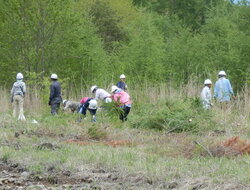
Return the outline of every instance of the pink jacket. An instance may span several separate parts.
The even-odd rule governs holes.
[[[129,94],[124,91],[122,91],[117,93],[116,93],[112,96],[114,100],[115,101],[122,105],[128,104],[132,104],[132,100],[131,102]]]

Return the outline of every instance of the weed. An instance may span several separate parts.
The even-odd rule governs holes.
[[[90,137],[92,139],[98,140],[106,138],[107,134],[106,131],[94,125],[90,127],[89,126],[87,133]]]

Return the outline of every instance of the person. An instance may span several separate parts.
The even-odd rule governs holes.
[[[91,87],[91,91],[94,95],[95,93],[95,99],[97,100],[101,100],[105,102],[105,103],[109,103],[113,100],[110,98],[111,94],[110,94],[106,91],[103,89],[99,88],[95,85]]]
[[[230,101],[232,95],[233,99],[237,99],[236,98],[234,95],[234,93],[230,82],[227,78],[226,80],[226,75],[225,71],[220,71],[218,74],[218,78],[220,78],[216,81],[214,89],[214,97],[217,101],[221,103],[221,106],[223,109],[227,107],[227,105]]]
[[[16,77],[17,81],[13,84],[13,86],[11,90],[11,102],[13,105],[13,116],[16,117],[19,112],[18,119],[18,120],[25,121],[26,119],[23,112],[23,107],[24,99],[26,91],[26,86],[24,82],[23,81],[23,75],[22,73],[18,73]]]
[[[53,115],[57,115],[58,113],[59,107],[60,109],[60,104],[62,100],[61,93],[61,86],[59,82],[58,81],[57,82],[58,78],[57,74],[52,74],[51,76],[51,80],[52,82],[50,86],[50,91],[49,104],[51,107],[51,114]]]
[[[127,117],[130,112],[132,104],[132,102],[128,93],[114,85],[111,88],[112,96],[111,96],[113,100],[114,100],[118,107],[122,109],[123,110],[120,114],[120,120],[125,121],[127,120]]]
[[[127,83],[126,85],[125,80],[126,76],[123,74],[120,75],[120,80],[116,85],[117,87],[125,91],[127,90]]]
[[[205,87],[202,90],[201,95],[201,99],[203,106],[204,109],[211,109],[212,103],[211,104],[212,96],[211,91],[210,91],[212,84],[212,83],[210,79],[206,79],[204,82]]]
[[[86,114],[87,109],[90,113],[92,117],[92,122],[96,122],[96,117],[97,105],[97,101],[93,98],[85,97],[80,100],[79,112],[77,113],[83,114],[85,118]],[[81,118],[77,121],[81,122],[82,118]]]

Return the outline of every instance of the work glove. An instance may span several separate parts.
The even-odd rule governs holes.
[[[48,105],[51,106],[51,100],[49,100]]]

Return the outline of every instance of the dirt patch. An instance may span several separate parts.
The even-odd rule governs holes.
[[[211,152],[212,156],[219,157],[225,156],[226,157],[232,157],[241,155],[248,154],[250,155],[250,142],[240,139],[240,138],[241,137],[237,136],[229,139],[224,142],[223,142],[218,145],[214,145],[209,147],[209,151]],[[207,155],[207,153],[203,153],[203,155]]]

